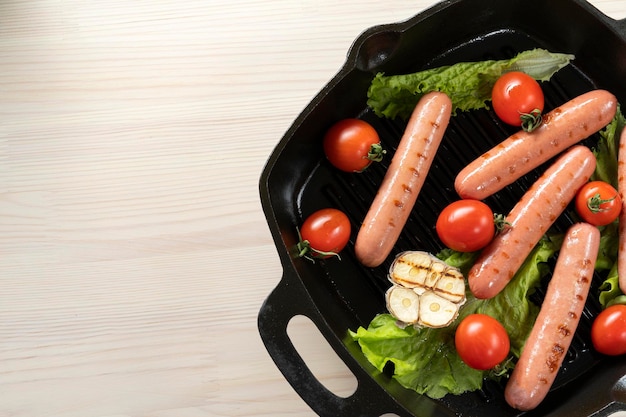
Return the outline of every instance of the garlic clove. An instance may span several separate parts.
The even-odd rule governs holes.
[[[419,317],[417,324],[428,327],[438,328],[439,327],[445,327],[452,323],[455,320],[459,313],[459,305],[452,302],[444,298],[432,291],[426,291],[420,296]]]
[[[401,322],[408,324],[414,324],[418,322],[419,316],[420,296],[410,289],[398,286],[391,286],[386,293],[386,298],[387,308],[391,315]]]
[[[401,253],[396,257],[389,270],[389,279],[394,283],[408,288],[425,287],[432,262],[431,255],[425,252],[419,251],[408,251]]]
[[[433,288],[436,293],[442,297],[454,303],[463,304],[466,299],[465,280],[461,273],[452,269],[442,276]]]

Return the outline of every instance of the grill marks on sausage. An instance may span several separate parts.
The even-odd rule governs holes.
[[[553,383],[570,346],[580,319],[588,294],[600,243],[600,232],[596,227],[585,223],[579,223],[570,227],[566,234],[539,314],[505,389],[505,399],[512,407],[525,411],[535,408],[546,396]]]
[[[622,210],[619,216],[619,241],[617,263],[618,277],[618,283],[622,292],[626,292],[626,129],[623,129],[619,139],[618,156],[618,191],[622,199]]]
[[[549,355],[547,358],[546,363],[548,369],[551,374],[557,372],[560,366],[560,361],[566,351],[564,347],[558,343],[555,343],[553,346]]]
[[[575,296],[576,300],[583,302],[586,300],[586,291],[584,290],[590,282],[588,275],[589,268],[592,266],[592,260],[588,258],[583,258],[580,262],[579,278],[575,281],[579,284],[582,284],[583,289],[576,293]],[[575,329],[570,327],[573,320],[576,324],[579,317],[575,311],[568,311],[567,317],[569,320],[557,326],[558,332],[564,338],[571,336]]]
[[[607,125],[615,114],[617,107],[617,98],[607,90],[592,90],[573,99],[543,116],[543,123],[536,129],[531,132],[518,131],[477,158],[460,171],[455,180],[455,188],[460,197],[482,200],[505,187],[533,169]]]
[[[505,231],[497,235],[489,245],[483,249],[478,258],[468,273],[468,280],[471,291],[478,298],[492,298],[504,288],[542,236],[566,208],[580,186],[586,182],[595,169],[595,157],[587,147],[576,145],[558,158],[528,190],[507,216],[507,221],[510,225]],[[517,253],[507,252],[510,256],[504,259],[500,254],[511,246],[518,249]]]
[[[567,324],[560,324],[562,325],[558,326],[558,330],[561,335],[565,337],[569,336],[571,333],[571,331]],[[569,317],[569,314],[568,315]]]
[[[434,92],[424,95],[419,101],[412,114],[377,193],[374,198],[358,232],[355,244],[355,255],[364,266],[373,267],[380,265],[387,257],[393,248],[408,218],[423,185],[450,118],[452,105],[448,96],[442,93]]]

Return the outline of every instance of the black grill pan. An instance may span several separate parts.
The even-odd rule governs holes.
[[[381,181],[390,158],[360,174],[345,174],[331,167],[322,153],[321,137],[336,120],[355,116],[369,121],[378,131],[384,146],[392,154],[405,127],[404,121],[377,118],[366,105],[366,92],[372,78],[379,70],[389,74],[400,74],[458,62],[509,58],[521,51],[538,47],[577,56],[573,63],[556,74],[544,88],[547,111],[573,97],[596,87],[612,91],[621,103],[626,103],[626,20],[614,21],[583,0],[445,0],[404,22],[373,27],[361,34],[351,47],[344,66],[300,114],[273,151],[260,178],[260,193],[263,209],[283,266],[283,277],[261,307],[258,318],[259,332],[270,355],[289,383],[318,415],[339,417],[376,416],[387,413],[408,416],[607,416],[626,407],[626,358],[603,358],[592,350],[589,335],[592,317],[600,311],[596,294],[601,277],[596,277],[575,339],[549,396],[535,411],[522,413],[509,407],[503,399],[503,386],[488,382],[482,391],[434,400],[405,389],[385,373],[379,373],[365,359],[358,346],[347,337],[347,331],[366,326],[376,314],[385,312],[384,292],[389,286],[386,275],[392,256],[400,251],[418,249],[436,253],[443,248],[433,232],[437,214],[447,203],[458,198],[453,187],[454,176],[467,162],[514,132],[500,123],[488,109],[454,115],[412,215],[388,260],[378,268],[365,268],[355,259],[353,249],[356,232]],[[315,378],[290,341],[286,331],[289,320],[298,314],[310,318],[356,377],[359,385],[353,395],[343,398],[332,394]],[[296,229],[307,215],[322,207],[336,207],[349,214],[354,232],[341,258],[315,262],[291,256],[298,237]],[[533,172],[487,201],[496,212],[507,213],[538,174]],[[573,222],[564,214],[554,226],[563,231]],[[597,140],[596,134],[586,141],[591,147]]]

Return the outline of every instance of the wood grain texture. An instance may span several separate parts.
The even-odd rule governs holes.
[[[105,417],[310,416],[315,415],[285,381],[263,348],[255,323],[260,304],[282,276],[281,269],[258,199],[258,179],[268,155],[296,116],[338,70],[353,40],[369,26],[403,20],[431,5],[432,0],[382,2],[376,1],[153,0],[92,2],[85,0],[0,1],[0,417]],[[340,391],[354,389],[353,377],[338,371],[337,362],[311,350],[321,375]],[[594,0],[595,4],[615,19],[626,16],[624,1]],[[322,343],[304,322],[297,322],[294,331],[306,346]]]

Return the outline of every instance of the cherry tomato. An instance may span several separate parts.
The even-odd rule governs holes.
[[[531,131],[541,123],[541,113],[544,108],[544,95],[540,85],[534,78],[522,72],[516,71],[512,71],[504,74],[497,79],[492,90],[492,104],[495,112],[502,121],[510,125],[517,126],[522,126],[523,130]]]
[[[331,208],[324,208],[313,213],[304,221],[300,229],[300,241],[298,245],[299,256],[311,258],[327,258],[331,256],[338,256],[338,254],[346,245],[349,240],[351,232],[351,227],[350,222],[346,214],[337,209]]]
[[[457,329],[455,335],[455,347],[461,359],[469,366],[475,369],[482,370],[487,370],[492,368],[499,364],[507,358],[510,348],[510,339],[505,329],[500,322],[490,316],[483,314],[470,314],[462,320]]]
[[[608,183],[601,181],[592,181],[585,184],[577,193],[575,199],[575,207],[578,214],[584,221],[597,226],[601,226],[606,225],[614,221],[620,214],[622,207],[622,201],[616,189]]]
[[[592,342],[596,350],[601,353],[614,356],[626,353],[626,305],[620,304],[616,304],[606,308],[595,318],[592,325],[591,334]]]
[[[493,238],[495,234],[494,214],[488,205],[478,200],[465,199],[453,202],[444,208],[438,217],[436,224],[436,230],[440,239],[447,247],[460,252],[472,252],[480,249],[487,245]]]
[[[380,144],[379,136],[375,129],[368,123],[360,119],[344,119],[334,124],[326,133],[323,139],[323,146],[324,152],[327,158],[336,168],[348,172],[361,172],[366,168],[374,161],[380,161],[385,153]]]

